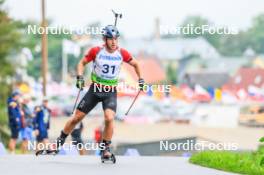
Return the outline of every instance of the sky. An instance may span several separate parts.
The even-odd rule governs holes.
[[[176,0],[94,0],[46,0],[47,8],[47,17],[53,21],[53,25],[58,25],[76,27],[83,27],[88,24],[97,21],[101,21],[103,25],[112,24],[114,20],[111,8],[123,14],[123,18],[118,23],[118,27],[122,34],[124,34],[126,38],[131,38],[148,37],[154,32],[154,22],[155,18],[160,17],[161,25],[178,26],[187,16],[194,15],[200,15],[208,19],[218,26],[227,26],[241,29],[245,29],[250,26],[252,18],[261,13],[264,13],[264,0],[186,0],[182,1]],[[41,0],[6,0],[5,5],[5,9],[7,9],[12,18],[25,20],[32,19],[38,21],[41,19]]]

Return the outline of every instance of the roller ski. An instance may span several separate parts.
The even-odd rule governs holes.
[[[112,162],[114,165],[116,162],[116,158],[114,154],[112,152],[111,154],[110,146],[111,142],[109,141],[103,141],[104,144],[105,142],[105,146],[102,150],[101,148],[101,154],[100,152],[101,156],[101,163]]]
[[[38,150],[35,154],[36,156],[43,155],[54,155],[58,154],[59,151],[57,150],[43,149],[45,150]]]
[[[67,135],[62,132],[61,131],[61,136],[56,139],[55,143],[51,145],[53,147],[51,148],[39,150],[35,153],[36,156],[41,155],[57,155],[59,152],[60,145],[61,147],[64,143],[66,139]]]

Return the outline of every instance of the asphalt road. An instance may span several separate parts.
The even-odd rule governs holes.
[[[145,175],[149,174],[154,175],[161,175],[163,174],[170,175],[174,174],[179,175],[227,175],[232,173],[228,173],[212,169],[202,167],[194,165],[188,163],[188,158],[172,157],[129,157],[117,156],[117,164],[102,164],[99,157],[91,156],[42,156],[36,157],[33,155],[9,155],[5,156],[0,156],[0,174],[5,175],[29,175],[33,174],[42,175],[73,175],[77,174],[108,175]]]

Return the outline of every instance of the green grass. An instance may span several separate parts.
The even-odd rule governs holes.
[[[225,171],[243,174],[256,175],[264,175],[264,165],[260,166],[263,156],[264,158],[264,151],[263,147],[258,150],[259,151],[253,152],[242,152],[220,151],[205,151],[194,154],[189,160],[191,163],[206,167],[212,168]]]

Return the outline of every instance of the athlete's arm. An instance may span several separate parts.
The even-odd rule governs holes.
[[[84,71],[85,67],[85,65],[94,60],[96,56],[96,55],[100,49],[100,47],[94,47],[92,48],[91,48],[88,52],[84,57],[84,58],[80,60],[77,66],[77,76],[83,76]]]
[[[120,51],[123,58],[123,61],[127,63],[133,67],[134,67],[134,69],[139,79],[142,79],[141,74],[141,72],[139,64],[137,60],[133,58],[133,56],[125,49],[121,48]]]
[[[134,67],[134,69],[139,79],[142,79],[141,75],[141,71],[138,61],[136,59],[132,59],[127,63],[130,65],[133,67]]]
[[[78,76],[82,76],[84,72],[85,66],[88,62],[84,59],[81,59],[78,64],[77,67],[77,74]]]

